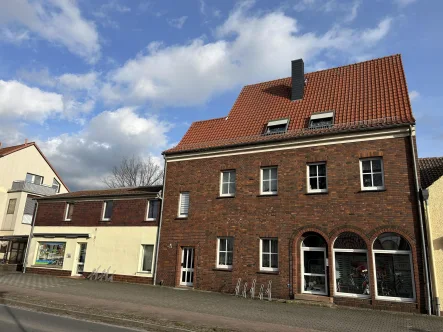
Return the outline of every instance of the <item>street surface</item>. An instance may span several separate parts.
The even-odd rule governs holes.
[[[4,305],[0,305],[0,332],[59,332],[63,331],[76,332],[97,332],[101,331],[112,332],[135,332],[137,330],[102,324],[100,324],[52,315],[11,307]]]
[[[148,331],[267,331],[278,332],[295,331],[299,332],[316,331],[348,332],[385,331],[395,332],[414,331],[414,332],[443,331],[443,318],[412,314],[349,308],[336,306],[332,308],[301,304],[295,304],[245,299],[226,294],[189,290],[176,289],[158,286],[104,282],[30,274],[0,273],[0,303],[86,320],[140,329]]]

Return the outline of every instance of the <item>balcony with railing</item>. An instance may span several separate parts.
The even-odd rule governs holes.
[[[49,187],[51,186],[40,185],[33,183],[21,180],[17,181],[13,181],[11,189],[7,192],[19,192],[23,191],[34,194],[38,195],[43,196],[55,195],[57,192],[57,188]]]

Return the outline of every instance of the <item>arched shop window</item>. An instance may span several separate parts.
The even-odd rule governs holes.
[[[382,233],[375,241],[373,247],[376,280],[375,289],[377,298],[384,299],[402,301],[410,301],[415,299],[415,291],[412,264],[411,248],[408,242],[401,236],[395,233]]]
[[[333,249],[335,273],[335,294],[340,296],[363,297],[370,297],[369,276],[368,269],[367,248],[366,244],[360,236],[351,232],[344,232],[338,236],[334,243]]]

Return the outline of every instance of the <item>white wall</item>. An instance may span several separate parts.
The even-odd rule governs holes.
[[[75,239],[62,237],[52,238],[33,238],[29,247],[28,267],[33,267],[37,256],[38,246],[38,242],[66,242],[64,260],[62,269],[71,271],[75,274],[78,255],[78,243],[87,243],[86,259],[84,269],[85,272],[91,272],[100,266],[100,271],[110,268],[109,273],[124,275],[153,277],[150,273],[141,273],[142,247],[143,244],[154,245],[154,256],[155,258],[157,227],[152,226],[146,227],[80,227],[62,226],[58,227],[48,226],[36,226],[33,233],[61,233],[65,234],[70,233],[89,233],[90,239],[81,238]],[[41,265],[35,267],[44,268]]]

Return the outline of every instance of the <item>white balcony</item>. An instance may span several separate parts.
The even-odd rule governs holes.
[[[43,196],[55,195],[57,193],[57,189],[53,188],[49,186],[35,184],[33,183],[20,180],[21,181],[13,181],[11,189],[7,192],[19,192],[23,191],[34,194],[38,195]]]

